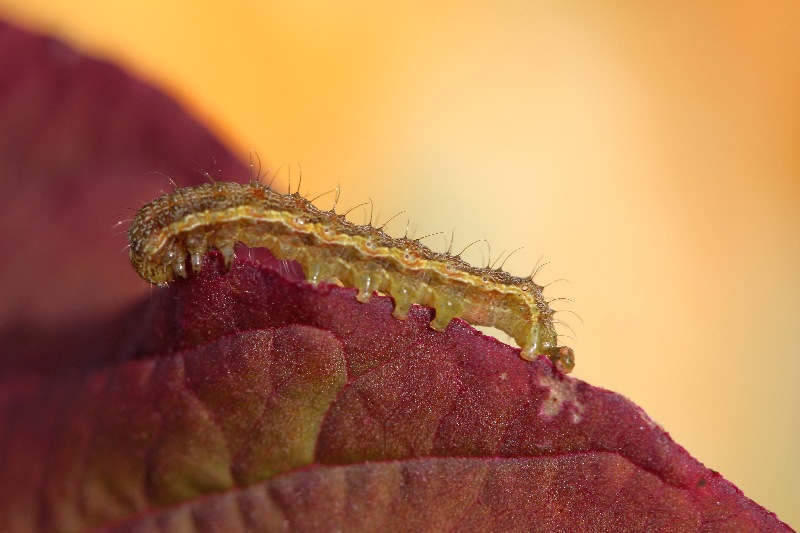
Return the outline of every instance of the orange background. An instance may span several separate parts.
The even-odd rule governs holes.
[[[576,332],[576,377],[629,396],[695,456],[794,527],[800,526],[800,227],[800,5],[795,2],[553,2],[527,1],[405,2],[399,5],[362,1],[233,1],[115,2],[85,0],[0,0],[0,14],[67,40],[88,53],[117,61],[176,96],[228,141],[245,160],[252,148],[272,168],[288,162],[296,186],[299,160],[303,170],[302,192],[313,195],[342,184],[341,208],[373,199],[379,221],[406,209],[417,235],[456,228],[454,249],[487,237],[494,255],[524,245],[505,265],[513,273],[526,276],[542,254],[549,263],[536,278],[540,283],[563,277],[548,292],[575,300],[567,306],[584,319],[563,315]],[[486,262],[486,247],[475,245],[464,257],[474,263]],[[395,235],[404,233],[406,214],[387,227]],[[445,249],[449,236],[425,240],[434,249]],[[359,223],[369,213],[354,211],[349,218]],[[276,183],[285,188],[287,172],[283,169]],[[316,202],[327,209],[331,196]]]

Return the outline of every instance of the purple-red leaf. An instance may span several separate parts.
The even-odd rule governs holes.
[[[207,254],[201,275],[148,292],[118,251],[124,240],[110,237],[120,210],[157,195],[159,186],[142,178],[151,170],[173,171],[182,185],[192,182],[183,172],[215,156],[225,178],[242,176],[245,170],[206,131],[163,96],[111,66],[82,57],[58,43],[3,26],[0,30],[0,167],[8,209],[1,215],[3,304],[0,326],[0,531],[230,531],[291,530],[404,531],[473,530],[496,531],[789,531],[789,527],[691,457],[629,400],[558,373],[545,357],[528,364],[514,350],[456,320],[441,334],[430,329],[431,310],[416,306],[404,322],[391,317],[392,300],[376,296],[367,305],[355,301],[355,290],[326,285],[315,288],[243,259],[227,272],[218,253]]]
[[[66,327],[74,321],[101,313],[110,316],[148,293],[128,264],[125,233],[129,221],[142,204],[172,188],[168,176],[185,185],[207,181],[197,169],[204,169],[213,175],[246,177],[248,171],[218,141],[168,97],[112,65],[84,57],[56,40],[39,37],[0,22],[0,188],[4,207],[0,211],[0,330],[16,339],[25,331],[38,343],[52,332],[42,330]],[[28,359],[16,361],[15,350],[11,349],[0,361],[0,368],[31,363]]]

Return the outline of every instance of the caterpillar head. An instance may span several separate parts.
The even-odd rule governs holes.
[[[570,348],[566,346],[557,346],[546,350],[546,355],[561,372],[566,373],[570,373],[574,367],[575,363],[575,358],[574,351]]]

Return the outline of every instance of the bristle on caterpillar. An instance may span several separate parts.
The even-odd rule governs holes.
[[[529,277],[519,278],[498,269],[473,267],[457,256],[434,252],[415,239],[390,237],[379,228],[351,223],[333,211],[322,211],[297,193],[281,194],[260,183],[217,182],[194,187],[180,188],[145,205],[139,210],[128,231],[131,263],[142,278],[153,284],[166,284],[178,276],[187,277],[187,257],[194,273],[200,271],[203,253],[213,248],[220,251],[229,265],[234,260],[234,246],[238,241],[250,247],[267,247],[277,258],[300,262],[309,282],[316,284],[328,278],[338,278],[343,284],[358,289],[357,300],[366,303],[375,290],[388,294],[394,299],[394,317],[405,319],[413,303],[434,308],[435,315],[429,326],[442,332],[453,318],[461,318],[474,325],[494,327],[508,334],[520,345],[522,359],[531,360],[544,353],[564,373],[570,372],[574,366],[573,349],[559,345],[552,318],[553,313],[543,295],[543,288]]]

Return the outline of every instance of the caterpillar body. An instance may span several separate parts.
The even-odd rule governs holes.
[[[473,267],[457,256],[434,252],[415,239],[390,237],[379,228],[351,223],[343,215],[319,209],[298,193],[280,194],[261,183],[216,182],[195,187],[179,188],[143,206],[136,215],[128,231],[131,264],[141,277],[152,284],[166,284],[178,276],[187,277],[187,257],[194,273],[200,271],[203,254],[211,248],[219,249],[228,264],[234,259],[234,246],[238,241],[250,247],[267,247],[278,259],[298,261],[312,285],[334,276],[344,284],[358,289],[357,300],[366,303],[375,290],[390,295],[394,301],[393,316],[405,319],[412,304],[432,307],[436,314],[429,326],[442,332],[453,318],[461,318],[474,325],[495,327],[510,335],[521,347],[521,358],[531,360],[544,353],[563,372],[570,372],[574,365],[573,349],[558,344],[552,317],[553,313],[543,295],[543,288],[528,277],[520,278],[498,269]]]

